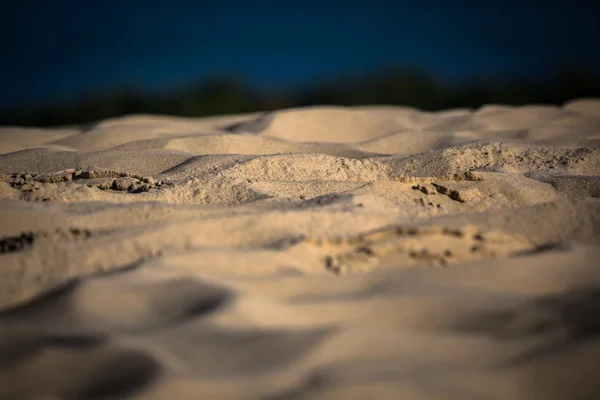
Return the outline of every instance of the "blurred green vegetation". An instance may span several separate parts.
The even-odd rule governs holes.
[[[574,98],[587,97],[600,97],[600,74],[575,66],[563,66],[551,78],[544,81],[534,81],[530,79],[489,80],[477,80],[454,86],[442,85],[433,78],[422,72],[403,69],[391,69],[370,75],[348,76],[331,82],[316,84],[297,90],[271,92],[255,90],[235,79],[219,78],[175,92],[160,95],[147,93],[131,88],[109,92],[89,94],[69,103],[13,109],[0,112],[0,125],[41,126],[51,126],[89,123],[111,117],[137,113],[185,116],[191,117],[265,111],[293,107],[315,105],[399,105],[410,106],[425,110],[435,110],[462,107],[475,108],[488,103],[513,105],[532,104],[561,104]]]

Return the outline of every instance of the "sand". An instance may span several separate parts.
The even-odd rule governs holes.
[[[254,114],[197,119],[134,115],[83,126],[54,129],[0,127],[0,398],[5,399],[517,399],[600,399],[600,107],[600,100],[578,98],[560,107],[545,105],[511,107],[500,105],[430,112],[400,107],[315,107]]]

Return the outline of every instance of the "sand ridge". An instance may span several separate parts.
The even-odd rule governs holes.
[[[600,99],[576,99],[562,106],[532,105],[518,107],[490,104],[475,110],[462,109],[427,112],[402,106],[312,107],[200,119],[134,114],[83,126],[51,129],[0,127],[0,399],[62,398],[195,399],[398,399],[540,399],[595,398],[600,395],[596,374],[600,350],[599,303],[600,271]]]

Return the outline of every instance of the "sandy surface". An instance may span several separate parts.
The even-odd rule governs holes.
[[[0,398],[17,399],[509,399],[596,399],[600,391],[600,100],[579,99],[560,107],[537,105],[518,107],[489,105],[476,110],[459,109],[432,113],[401,107],[317,107],[258,114],[199,119],[133,115],[78,128],[50,130],[0,127]]]

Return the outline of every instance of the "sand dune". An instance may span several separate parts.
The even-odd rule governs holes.
[[[343,399],[594,399],[600,397],[597,373],[600,347],[600,100],[579,98],[560,107],[543,105],[516,107],[491,104],[476,110],[461,109],[429,112],[403,107],[312,107],[264,113],[196,119],[142,115],[117,118],[85,126],[56,129],[0,128],[0,399],[16,399]]]

